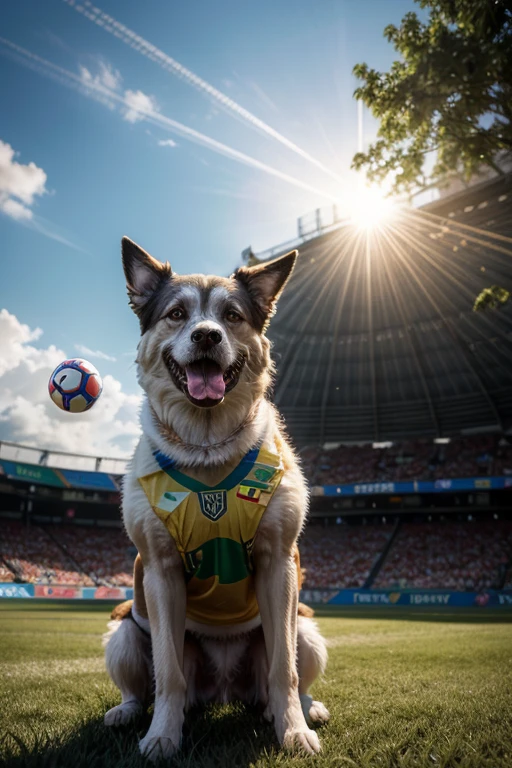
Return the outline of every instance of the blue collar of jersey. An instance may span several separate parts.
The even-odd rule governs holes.
[[[176,462],[172,459],[156,449],[153,454],[162,471],[163,471],[182,486],[194,492],[198,492],[222,490],[229,490],[237,486],[249,473],[255,464],[260,448],[254,447],[244,456],[240,462],[226,478],[213,487],[208,486],[201,482],[183,473],[176,468]]]

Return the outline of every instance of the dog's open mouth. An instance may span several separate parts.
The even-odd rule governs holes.
[[[235,387],[238,381],[245,362],[245,357],[241,352],[233,364],[223,371],[219,364],[209,358],[205,357],[199,359],[182,368],[167,351],[164,355],[165,363],[177,388],[182,390],[193,404],[200,407],[212,407],[221,403],[227,393]]]

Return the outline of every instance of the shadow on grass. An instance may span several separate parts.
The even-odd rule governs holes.
[[[316,618],[345,618],[352,619],[396,620],[416,622],[451,623],[473,623],[477,624],[502,623],[512,623],[512,607],[492,608],[488,609],[477,607],[473,608],[429,607],[364,606],[313,605]]]
[[[85,722],[58,736],[47,734],[35,734],[30,747],[11,734],[5,734],[0,739],[0,767],[11,768],[146,768],[150,765],[139,753],[138,740],[144,736],[151,722],[151,717],[147,714],[134,725],[117,729],[109,729],[104,726],[102,718]],[[221,766],[235,766],[239,768],[247,768],[261,756],[277,746],[273,727],[264,721],[260,715],[239,705],[230,705],[223,707],[215,706],[193,710],[186,716],[181,749],[171,761],[158,761],[155,765],[166,765],[175,768],[217,768]]]

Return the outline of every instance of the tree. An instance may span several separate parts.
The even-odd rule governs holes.
[[[485,288],[478,296],[475,301],[473,308],[474,311],[483,311],[487,309],[499,309],[511,299],[511,292],[500,286],[494,285],[489,288]]]
[[[381,181],[390,174],[395,192],[403,192],[441,182],[455,173],[468,180],[484,166],[490,166],[500,173],[499,161],[512,153],[512,0],[415,0],[422,9],[428,9],[428,19],[423,23],[414,12],[406,14],[398,28],[393,25],[386,26],[384,34],[401,56],[385,74],[361,64],[356,65],[353,71],[362,84],[355,92],[355,97],[362,100],[380,122],[377,139],[366,152],[354,155],[352,167],[366,170],[370,180]],[[431,154],[435,158],[431,172],[425,171],[426,158]]]

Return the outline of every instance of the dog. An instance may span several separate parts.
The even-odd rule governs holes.
[[[308,504],[308,490],[296,457],[287,441],[278,413],[266,396],[274,373],[266,330],[298,255],[297,250],[260,265],[239,267],[230,278],[200,275],[179,276],[128,238],[122,238],[122,258],[130,304],[140,322],[141,335],[136,358],[138,380],[145,394],[141,412],[142,435],[123,482],[122,511],[124,525],[139,554],[135,563],[133,604],[127,603],[116,612],[105,637],[107,671],[122,693],[122,703],[105,713],[106,726],[126,725],[141,714],[154,697],[154,713],[148,733],[140,742],[140,753],[152,760],[170,757],[179,748],[185,712],[197,703],[238,701],[261,706],[265,719],[273,721],[278,741],[283,747],[312,754],[321,751],[317,732],[310,727],[329,720],[327,708],[307,695],[310,686],[325,669],[328,651],[309,609],[297,607],[300,582],[297,541],[303,527]]]

